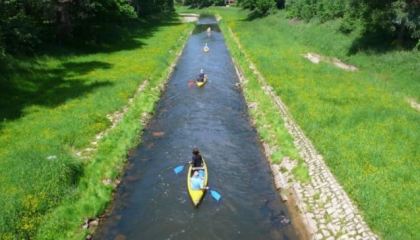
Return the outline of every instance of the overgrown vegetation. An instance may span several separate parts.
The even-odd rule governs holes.
[[[0,206],[0,239],[82,239],[87,231],[79,228],[85,217],[95,217],[103,211],[110,200],[113,184],[104,184],[103,180],[116,179],[121,172],[128,150],[138,143],[138,136],[143,128],[139,121],[143,114],[153,112],[154,104],[160,96],[158,85],[166,80],[169,68],[189,35],[193,25],[181,24],[175,14],[163,17],[156,16],[152,21],[140,21],[132,23],[124,41],[117,41],[94,48],[57,48],[56,54],[51,53],[35,57],[7,58],[7,63],[1,66],[0,85],[0,116],[2,120],[0,127]],[[127,104],[129,99],[134,97],[133,103],[123,120],[103,138],[96,140],[95,135],[109,128],[112,124],[106,115],[119,111]],[[142,92],[135,96],[137,89],[144,81],[148,82]],[[108,34],[120,39],[116,32],[108,32]],[[92,151],[82,151],[90,147]],[[79,152],[84,152],[82,159]]]
[[[339,19],[342,20],[340,28],[341,31],[347,33],[354,31],[362,33],[362,36],[379,36],[379,45],[383,41],[392,42],[388,39],[395,39],[401,46],[413,49],[420,50],[420,3],[416,0],[394,0],[390,1],[374,0],[286,0],[286,7],[289,18],[295,18],[309,21],[313,19],[318,19],[322,22]]]

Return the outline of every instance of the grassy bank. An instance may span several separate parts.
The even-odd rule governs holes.
[[[108,182],[116,179],[121,172],[129,149],[139,143],[139,135],[144,127],[139,121],[147,113],[153,112],[154,104],[160,96],[161,84],[166,81],[170,66],[186,41],[193,26],[189,24],[181,24],[175,17],[139,22],[131,26],[130,35],[111,44],[103,44],[90,48],[56,49],[59,53],[44,55],[29,59],[9,59],[1,68],[0,83],[2,87],[0,98],[1,115],[0,138],[0,239],[61,239],[82,238],[87,230],[79,229],[85,217],[95,217],[103,211],[110,199],[114,186]],[[123,113],[123,108],[132,99],[131,107],[126,111],[124,119],[102,138],[95,138],[97,134],[110,128],[112,121],[106,116],[118,112]],[[139,86],[144,87],[137,93]]]
[[[267,81],[287,105],[293,117],[323,156],[327,164],[342,186],[362,212],[365,219],[374,231],[386,239],[414,239],[420,235],[420,197],[416,193],[420,192],[419,162],[420,156],[418,145],[420,141],[420,116],[419,111],[411,107],[406,99],[413,99],[420,103],[420,68],[418,53],[400,51],[390,43],[390,47],[385,50],[362,44],[364,36],[340,34],[338,30],[339,22],[328,22],[322,25],[315,22],[307,23],[285,19],[284,13],[252,21],[247,20],[248,12],[232,8],[214,8],[206,10],[222,15],[221,24],[232,30],[247,54]],[[359,71],[350,72],[324,62],[314,64],[302,56],[310,51],[328,57],[336,57],[345,62],[357,66]],[[243,55],[237,51],[232,41],[228,39],[229,48],[242,67],[248,68],[240,59]],[[255,91],[249,91],[249,95],[257,94],[259,86],[248,86]],[[247,70],[244,75],[252,78]],[[225,37],[230,38],[227,31]],[[276,125],[268,124],[271,128]]]

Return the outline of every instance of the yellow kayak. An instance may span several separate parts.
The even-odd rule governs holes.
[[[206,53],[210,51],[210,48],[206,45],[208,44],[206,44],[203,49],[204,52]]]
[[[193,170],[192,164],[191,163],[187,172],[187,180],[188,192],[191,198],[194,205],[194,206],[198,206],[198,205],[201,201],[204,195],[206,190],[193,190],[191,186],[191,178],[194,172],[199,170]],[[203,163],[204,177],[203,182],[204,180],[204,186],[207,186],[208,180],[208,175],[207,166],[203,157]]]
[[[198,87],[202,87],[207,81],[207,76],[204,76],[204,78],[203,82],[196,81],[196,83]]]

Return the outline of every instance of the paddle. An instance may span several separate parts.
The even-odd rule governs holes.
[[[180,165],[174,168],[175,175],[176,174],[177,174],[181,172],[187,164],[190,164],[188,163],[187,163],[183,165]]]
[[[221,196],[218,192],[214,190],[210,190],[210,192],[213,198],[217,200],[215,201],[220,201],[218,200],[222,197]]]
[[[216,198],[216,202],[217,200],[218,202],[221,197],[221,195],[215,190],[210,190],[211,195],[215,200]],[[203,170],[200,170],[199,172],[199,176],[202,178],[204,178],[204,174],[205,174]]]
[[[189,81],[188,84],[190,86],[194,85],[195,83],[195,81]]]

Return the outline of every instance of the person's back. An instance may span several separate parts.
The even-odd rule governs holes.
[[[193,167],[202,167],[202,163],[203,163],[201,155],[197,154],[198,155],[193,155],[192,158]]]
[[[203,188],[203,180],[198,177],[198,175],[196,176],[191,177],[191,188],[194,190],[201,190],[199,189]]]
[[[204,73],[200,73],[198,77],[197,81],[202,82],[204,81],[204,78],[205,74]]]
[[[204,186],[204,182],[203,178],[198,175],[200,175],[198,171],[194,171],[193,176],[191,178],[191,188],[194,190],[199,190],[207,189],[209,188]]]
[[[205,73],[204,73],[203,69],[201,69],[197,79],[198,80],[196,81],[203,82],[205,77]]]
[[[199,151],[198,148],[194,148],[192,154],[193,152],[192,161],[193,167],[202,167],[203,163],[203,161]]]

